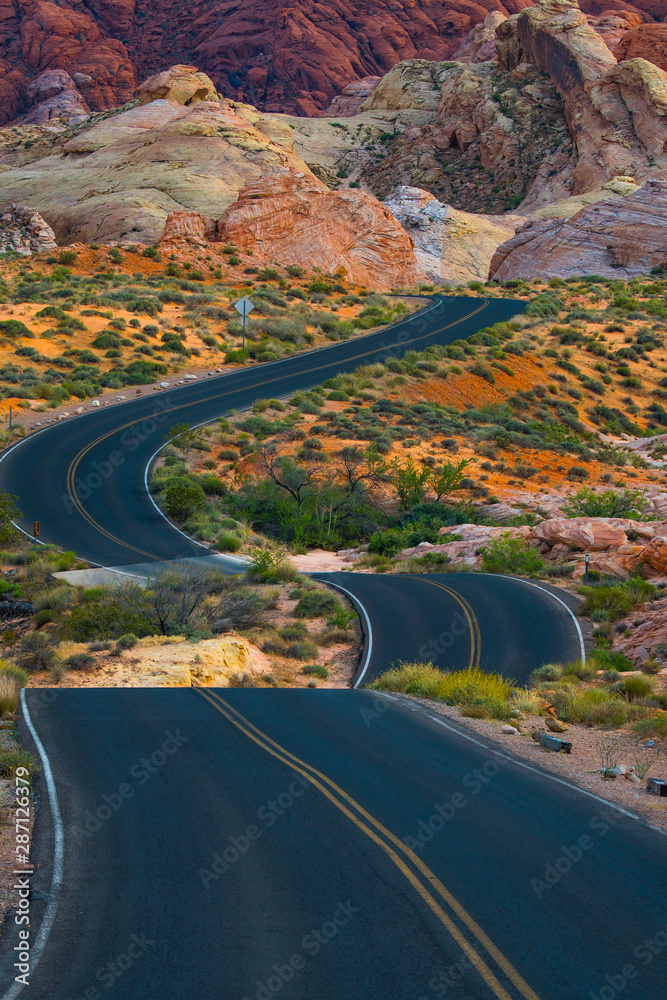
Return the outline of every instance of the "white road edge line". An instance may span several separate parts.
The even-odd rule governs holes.
[[[344,592],[361,610],[364,616],[367,630],[368,642],[365,661],[360,674],[353,686],[353,690],[357,688],[361,682],[369,665],[373,646],[373,636],[370,618],[365,607],[359,598],[348,590],[339,584],[327,581],[328,584]]]
[[[585,646],[583,634],[577,618],[572,610],[561,598],[537,584],[518,577],[511,577],[524,584],[535,588],[546,594],[563,606],[573,620],[578,635],[582,665],[585,664],[586,660]]]
[[[567,788],[580,793],[618,812],[667,837],[667,831],[650,823],[640,815],[624,808],[573,783],[524,762],[517,757],[511,756],[493,748],[458,728],[447,723],[439,716],[431,714],[425,706],[417,702],[404,702],[402,698],[387,692],[377,691],[376,694],[396,702],[414,706],[438,725],[484,749],[488,752],[537,775],[555,782]]]
[[[59,902],[60,892],[63,884],[64,862],[64,832],[55,782],[48,756],[35,728],[28,709],[25,694],[25,689],[21,689],[20,697],[24,718],[41,758],[48,794],[54,829],[54,851],[53,870],[49,900],[41,925],[34,944],[30,949],[31,956],[30,973],[34,973],[47,942],[54,923]],[[3,996],[1,1000],[13,1000],[24,990],[24,984],[15,982]]]

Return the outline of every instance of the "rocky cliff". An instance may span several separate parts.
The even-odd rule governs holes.
[[[664,141],[667,121],[667,73],[644,58],[632,58],[619,63],[574,0],[542,0],[538,4],[501,23],[496,33],[498,55],[501,65],[511,72],[528,63],[548,74],[563,98],[566,119],[577,150],[578,161],[573,174],[573,193],[589,190],[619,174],[646,178],[656,169],[667,169],[667,154]]]
[[[547,219],[531,221],[517,231],[513,237],[498,248],[491,261],[489,278],[503,281],[515,278],[534,279],[565,278],[583,274],[594,274],[609,278],[625,278],[648,273],[654,268],[667,269],[667,182],[650,181],[640,190],[623,198],[600,201],[584,208],[569,219]]]
[[[176,63],[194,63],[211,77],[221,94],[271,110],[307,115],[319,114],[347,84],[370,75],[382,75],[400,60],[415,57],[440,60],[450,57],[460,38],[494,9],[506,15],[523,9],[531,0],[399,0],[359,5],[345,0],[324,6],[317,0],[295,0],[283,6],[264,0],[193,0],[188,5],[176,0],[156,0],[151,4],[137,0],[0,0],[0,125],[30,109],[27,87],[32,78],[45,70],[60,69],[69,73],[92,110],[100,110],[122,104],[133,96],[137,82]]]
[[[179,63],[194,63],[209,75],[222,95],[273,111],[317,115],[349,84],[366,76],[382,75],[402,59],[421,58],[440,61],[452,58],[464,36],[483,23],[490,11],[506,16],[531,6],[531,0],[378,0],[366,5],[343,0],[325,6],[318,0],[292,0],[287,6],[259,0],[154,0],[0,0],[0,125],[31,109],[27,88],[33,77],[46,70],[65,70],[74,81],[84,101],[95,111],[122,104],[134,95],[137,82]],[[638,0],[632,5],[619,0],[585,0],[584,9],[595,16],[613,10],[634,11],[640,21],[662,20],[667,12],[665,0]],[[481,42],[489,50],[489,35]]]

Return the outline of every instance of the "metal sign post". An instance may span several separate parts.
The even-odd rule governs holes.
[[[587,553],[585,557],[585,584],[588,584],[589,574],[589,554]]]
[[[245,350],[245,342],[246,320],[247,315],[254,309],[254,305],[248,297],[244,296],[236,303],[234,307],[243,317],[243,333],[242,346]]]
[[[34,547],[36,552],[37,546],[37,540],[39,536],[40,530],[40,521],[34,521],[33,525],[33,529]]]

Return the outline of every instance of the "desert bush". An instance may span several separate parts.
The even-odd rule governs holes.
[[[621,672],[633,671],[634,667],[632,661],[623,653],[619,650],[613,650],[601,648],[597,648],[591,652],[591,659],[595,661],[600,669],[606,670],[611,669]]]
[[[544,563],[536,549],[531,547],[522,537],[513,538],[507,531],[499,538],[492,539],[482,550],[482,571],[489,573],[526,575],[531,576],[539,575],[543,571]]]
[[[118,638],[116,645],[116,650],[127,650],[133,648],[139,641],[137,636],[132,633],[126,633]]]
[[[259,550],[245,572],[249,580],[259,583],[284,583],[294,581],[299,575],[297,569],[287,561],[285,554],[277,550],[266,549]]]
[[[14,657],[17,664],[20,668],[29,672],[38,670],[49,669],[55,661],[57,657],[54,638],[50,633],[34,631],[22,636],[15,650]]]
[[[625,589],[619,586],[602,585],[594,587],[590,586],[582,586],[578,588],[578,593],[582,595],[584,599],[578,611],[580,615],[587,616],[596,611],[605,611],[608,621],[614,621],[625,616],[632,610],[633,604]]]
[[[20,689],[14,678],[5,673],[0,673],[0,715],[4,715],[15,712],[18,705],[19,693]]]
[[[30,773],[34,772],[37,766],[32,756],[28,751],[18,749],[16,750],[4,750],[0,752],[0,778],[15,780],[16,772],[18,768],[26,768]]]
[[[633,733],[639,738],[643,739],[657,736],[663,739],[667,739],[667,711],[659,711],[654,714],[643,719],[635,721],[632,726]]]
[[[299,600],[294,610],[295,617],[300,618],[316,618],[326,616],[333,616],[341,607],[339,600],[333,595],[326,591],[318,590],[312,590],[303,595]]]
[[[71,654],[65,661],[65,666],[70,669],[81,670],[86,670],[91,669],[95,666],[96,662],[95,658],[86,653],[82,652],[81,653]]]
[[[291,643],[286,650],[285,655],[292,658],[304,660],[316,657],[318,653],[318,648],[316,644],[309,640],[300,640]]]
[[[626,678],[622,683],[621,691],[628,701],[633,701],[639,698],[649,697],[652,693],[653,689],[649,681],[642,677],[634,676]]]
[[[329,671],[325,666],[317,664],[311,664],[302,668],[302,673],[325,680],[329,677]]]
[[[588,681],[594,679],[597,673],[597,666],[589,662],[584,663],[580,660],[576,660],[570,662],[563,667],[563,678],[568,677],[573,677],[583,681]]]
[[[400,663],[398,667],[394,667],[387,671],[368,687],[372,689],[393,691],[441,700],[448,704],[457,705],[478,703],[490,699],[502,702],[508,698],[512,685],[501,676],[476,669],[470,669],[451,672],[439,670],[430,663]]]
[[[621,491],[607,490],[597,492],[589,487],[584,487],[568,499],[561,507],[561,511],[568,517],[588,516],[593,517],[614,517],[633,518],[642,513],[646,506],[646,499],[644,494],[640,489],[630,490],[626,489]]]
[[[563,667],[559,664],[545,664],[531,672],[529,680],[532,685],[545,681],[554,681],[559,680],[563,672]]]

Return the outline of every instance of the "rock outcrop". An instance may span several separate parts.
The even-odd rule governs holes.
[[[50,251],[57,248],[53,231],[35,209],[19,204],[10,204],[0,216],[0,253],[14,252],[26,257],[42,251]]]
[[[332,191],[309,171],[300,173],[281,169],[266,170],[259,179],[242,190],[237,200],[226,209],[218,223],[219,237],[227,242],[258,251],[266,257],[273,257],[288,265],[318,266],[328,274],[344,267],[350,280],[384,290],[400,285],[411,284],[426,277],[415,259],[411,240],[388,209],[372,196],[357,190]]]
[[[427,191],[407,186],[399,186],[384,203],[412,239],[417,260],[432,281],[458,284],[481,278],[486,280],[491,259],[499,244],[508,239],[525,220],[519,216],[493,216],[475,215],[459,211],[437,200]]]
[[[27,89],[27,97],[34,106],[24,120],[26,124],[37,124],[42,125],[55,119],[65,122],[74,122],[83,118],[91,111],[83,97],[76,87],[75,81],[63,69],[46,70],[34,78]]]
[[[192,108],[162,99],[109,116],[87,129],[78,129],[68,141],[55,143],[51,149],[44,142],[41,159],[28,149],[23,166],[12,152],[4,169],[0,154],[0,204],[14,202],[34,204],[53,229],[60,244],[81,241],[154,243],[161,237],[168,214],[180,211],[196,212],[217,219],[247,185],[258,180],[268,168],[279,167],[309,176],[310,172],[302,160],[260,130],[262,116],[255,112],[257,127],[220,102],[203,101]]]
[[[664,140],[667,123],[667,73],[643,58],[633,58],[619,63],[574,0],[542,0],[536,6],[528,8],[500,24],[496,33],[499,61],[507,70],[516,70],[527,62],[549,75],[563,97],[566,118],[577,149],[578,160],[572,176],[574,193],[590,190],[620,174],[642,179],[649,177],[652,170],[667,170],[667,153]]]
[[[0,64],[0,125],[28,110],[25,89],[33,76],[56,67],[89,78],[84,87],[74,80],[93,111],[121,105],[134,96],[135,81],[160,72],[172,64],[195,61],[224,96],[256,105],[266,110],[307,115],[319,114],[351,82],[372,75],[381,76],[401,60],[417,57],[440,61],[449,58],[460,40],[493,9],[505,15],[520,11],[530,0],[433,0],[398,0],[369,7],[345,0],[325,8],[316,0],[295,0],[281,7],[268,0],[244,0],[232,4],[224,0],[194,0],[186,5],[178,0],[157,0],[149,4],[126,0],[96,0],[92,4],[73,0],[0,0],[2,60]]]
[[[568,219],[545,219],[529,222],[498,248],[491,261],[488,277],[497,280],[568,277],[584,274],[597,274],[611,278],[624,278],[648,273],[655,267],[667,267],[667,181],[650,181],[638,191],[623,198],[600,201],[584,208]]]
[[[624,33],[620,38],[614,50],[614,54],[619,61],[640,58],[644,59],[667,71],[667,24],[641,24]]]
[[[207,75],[198,71],[196,66],[176,65],[163,72],[149,78],[141,84],[138,90],[138,98],[140,106],[156,100],[168,100],[184,106],[191,107],[206,100],[216,101],[218,96],[215,86]]]
[[[353,116],[359,113],[364,103],[380,82],[381,76],[369,76],[354,81],[346,86],[339,95],[335,96],[328,108],[323,112],[322,117],[332,118]]]
[[[495,45],[496,28],[507,18],[498,11],[494,11],[485,18],[484,22],[478,24],[462,39],[460,44],[452,55],[450,60],[461,63],[477,63],[498,60]]]

